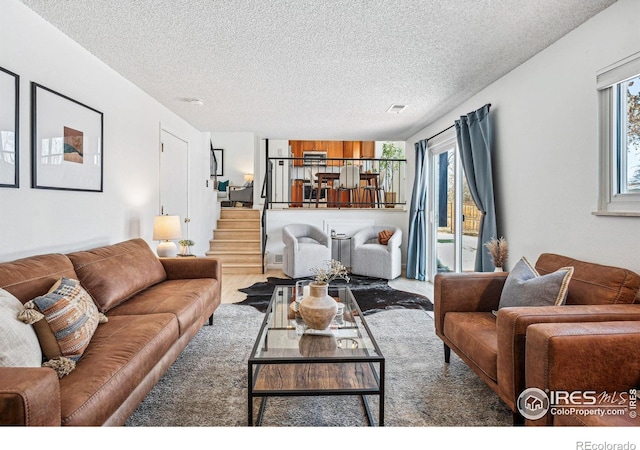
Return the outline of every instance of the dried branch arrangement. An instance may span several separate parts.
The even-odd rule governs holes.
[[[489,241],[484,244],[488,250],[492,258],[493,266],[502,268],[507,260],[509,251],[508,249],[508,245],[504,237],[500,237],[499,239],[493,238]]]

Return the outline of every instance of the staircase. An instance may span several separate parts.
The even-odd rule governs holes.
[[[255,209],[231,207],[233,208],[221,208],[221,216],[213,233],[213,238],[210,242],[210,250],[206,252],[206,256],[220,258],[222,262],[222,274],[263,274],[263,264],[261,250],[261,233],[260,210]]]

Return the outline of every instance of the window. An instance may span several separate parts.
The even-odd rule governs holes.
[[[594,214],[603,215],[621,215],[640,216],[640,52],[599,72],[597,78],[599,117],[599,163],[600,179],[598,209]]]

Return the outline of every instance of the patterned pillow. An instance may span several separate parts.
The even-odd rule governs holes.
[[[53,367],[61,378],[69,373],[75,368],[75,364],[82,356],[90,341],[99,323],[106,322],[106,317],[100,313],[92,299],[77,280],[70,279],[63,277],[51,288],[47,294],[36,298],[26,303],[23,310],[17,317],[24,322],[33,324],[43,353],[47,360],[42,366]]]
[[[392,230],[382,230],[378,235],[378,242],[383,245],[387,245],[389,240],[394,233],[394,231]]]
[[[23,304],[14,296],[5,290],[0,289],[0,328],[2,335],[0,342],[0,367],[40,367],[42,363],[42,354],[36,334],[32,326],[28,325],[17,319],[18,315],[23,309]]]
[[[508,274],[500,299],[499,308],[514,306],[558,306],[564,303],[567,296],[569,283],[574,271],[574,267],[563,267],[552,273],[541,276],[529,262],[523,256]]]

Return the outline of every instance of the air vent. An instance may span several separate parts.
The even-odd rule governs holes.
[[[281,254],[275,254],[274,257],[274,262],[277,263],[283,263],[283,255]]]
[[[386,111],[389,113],[394,113],[398,114],[402,112],[407,106],[407,105],[398,104],[394,104]]]

